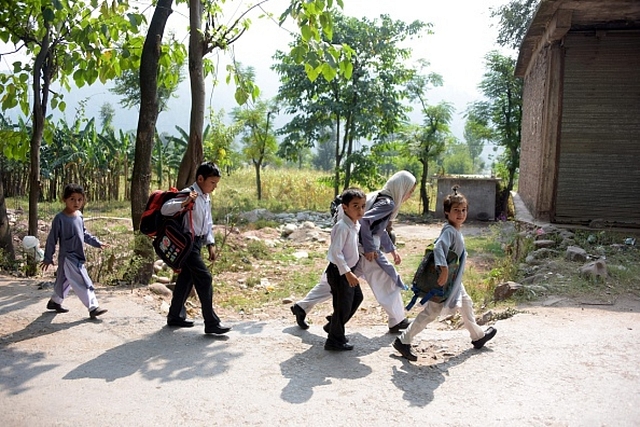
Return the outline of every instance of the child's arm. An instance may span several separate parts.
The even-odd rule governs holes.
[[[186,208],[191,204],[194,203],[198,195],[197,191],[191,189],[190,193],[186,194],[181,194],[171,199],[164,203],[161,209],[162,215],[167,216],[172,216],[176,214],[182,210]]]
[[[375,232],[380,235],[381,241],[381,247],[389,249],[389,245],[394,249],[385,227],[382,232],[378,229],[379,225],[375,225],[374,230],[372,227],[376,221],[383,219],[392,213],[394,206],[392,203],[375,203],[372,208],[368,210],[360,220],[360,236],[364,252],[364,255],[367,260],[372,261],[377,257],[377,251],[374,243],[373,234]]]
[[[47,270],[49,266],[54,264],[53,257],[55,253],[55,249],[60,229],[60,223],[57,217],[54,217],[54,220],[52,222],[51,229],[47,238],[45,246],[45,251],[44,255],[43,260],[40,265],[42,270],[45,271]]]
[[[93,235],[88,231],[87,230],[84,225],[84,220],[82,216],[80,216],[82,223],[83,237],[83,241],[87,244],[93,247],[100,248],[107,246],[101,242],[97,237]]]
[[[451,247],[455,236],[453,227],[445,226],[443,229],[434,246],[434,258],[435,264],[438,269],[439,273],[437,282],[439,286],[443,286],[448,281],[448,266],[446,258],[450,247]]]

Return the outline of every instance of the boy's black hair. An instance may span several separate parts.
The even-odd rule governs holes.
[[[463,194],[459,193],[458,190],[461,187],[455,184],[452,188],[453,193],[448,195],[444,200],[443,203],[444,212],[446,213],[450,212],[453,204],[466,204],[468,208],[468,202],[466,198]]]
[[[221,177],[221,173],[219,167],[215,163],[211,162],[202,162],[199,166],[196,172],[196,180],[198,176],[203,176],[204,180],[212,176],[215,177]]]
[[[362,198],[366,199],[366,196],[364,192],[360,189],[356,187],[352,187],[343,191],[343,192],[340,197],[343,205],[347,205],[348,206],[350,202],[354,199],[358,198]]]
[[[77,184],[73,183],[68,183],[64,188],[62,197],[64,201],[65,200],[70,197],[74,194],[80,194],[84,197],[85,197],[85,193],[83,187]]]

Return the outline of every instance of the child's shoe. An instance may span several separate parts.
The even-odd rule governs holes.
[[[482,348],[485,344],[487,342],[493,338],[496,335],[497,331],[494,327],[490,327],[485,331],[485,335],[481,338],[475,341],[472,341],[474,348],[478,349]]]
[[[405,358],[411,361],[417,361],[418,357],[413,351],[411,345],[402,343],[399,338],[396,338],[393,343],[393,347]]]
[[[54,310],[58,313],[65,313],[69,312],[69,309],[62,307],[60,303],[56,303],[52,300],[49,300],[46,307],[49,310]]]
[[[91,319],[95,319],[99,316],[107,312],[109,310],[102,308],[99,307],[95,308],[89,312],[90,316]]]
[[[410,325],[411,321],[408,321],[410,320],[406,318],[401,321],[401,322],[394,326],[389,328],[389,332],[392,333],[399,333],[403,330],[404,330]]]
[[[294,304],[294,305],[290,307],[292,313],[295,315],[297,324],[299,325],[299,327],[305,330],[309,328],[309,324],[305,321],[306,316],[306,312],[298,304]]]

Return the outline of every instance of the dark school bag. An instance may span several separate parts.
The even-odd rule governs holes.
[[[140,221],[140,232],[154,239],[152,244],[157,255],[175,271],[179,272],[184,261],[188,256],[193,245],[194,237],[192,220],[190,218],[191,228],[191,233],[183,233],[183,219],[185,214],[189,213],[190,217],[193,204],[190,204],[172,217],[162,215],[161,209],[165,202],[182,194],[188,194],[193,188],[181,191],[172,187],[168,191],[156,190],[150,195]]]
[[[430,300],[439,303],[445,302],[449,297],[453,288],[452,284],[457,274],[460,264],[457,254],[449,248],[446,260],[448,267],[448,277],[447,281],[443,286],[439,286],[437,282],[440,271],[435,264],[434,249],[435,241],[426,248],[425,253],[421,262],[417,269],[412,282],[411,289],[414,293],[413,297],[409,303],[405,308],[408,312],[419,299],[421,306]]]
[[[182,211],[162,222],[156,234],[152,244],[157,255],[176,272],[180,272],[184,262],[191,252],[195,238],[193,229],[192,214],[192,209],[187,211]],[[183,229],[183,218],[187,213],[190,218],[190,233],[185,233]]]

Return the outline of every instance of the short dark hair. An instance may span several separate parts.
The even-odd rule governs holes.
[[[366,199],[366,196],[364,192],[359,188],[355,187],[351,187],[343,191],[341,195],[342,204],[348,206],[350,202],[354,199],[358,198],[362,198]]]
[[[455,184],[452,188],[453,193],[446,196],[443,202],[443,208],[445,213],[451,212],[452,205],[457,204],[464,204],[468,206],[468,202],[465,196],[457,191],[461,187]]]
[[[64,188],[62,198],[63,196],[63,200],[65,200],[70,197],[74,194],[81,194],[84,198],[85,196],[85,192],[82,186],[79,185],[74,183],[68,183]]]
[[[202,162],[199,166],[196,172],[196,178],[199,176],[203,176],[204,180],[212,176],[215,177],[220,177],[221,173],[219,167],[215,163],[211,162]]]

